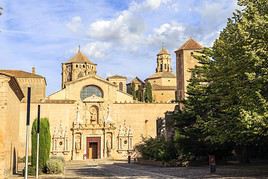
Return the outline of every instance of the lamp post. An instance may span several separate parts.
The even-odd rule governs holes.
[[[40,126],[40,105],[38,105],[38,109],[37,120],[37,146],[36,161],[36,178],[38,178],[39,163],[39,140]]]
[[[28,156],[29,140],[29,133],[30,117],[30,109],[31,93],[31,87],[28,87],[27,96],[27,109],[26,124],[26,149],[25,153],[26,157],[25,162],[25,171],[24,178],[27,179],[28,179]]]

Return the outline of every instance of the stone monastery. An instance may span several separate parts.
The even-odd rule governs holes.
[[[133,96],[127,93],[131,83],[127,84],[127,78],[119,75],[111,76],[105,79],[97,75],[97,64],[94,63],[79,50],[74,56],[62,64],[62,82],[60,90],[46,97],[46,81],[45,77],[38,75],[33,67],[32,73],[18,70],[0,70],[0,177],[5,173],[9,173],[16,170],[18,157],[22,158],[25,154],[26,112],[27,87],[31,87],[32,91],[31,104],[31,125],[37,117],[37,105],[41,104],[41,118],[49,118],[51,134],[51,156],[62,156],[67,160],[79,160],[109,158],[114,159],[126,159],[128,154],[132,153],[136,144],[142,142],[142,137],[156,137],[157,125],[157,119],[164,117],[167,111],[173,111],[176,105],[175,101],[183,99],[186,93],[186,87],[191,76],[189,69],[197,65],[197,61],[192,56],[195,51],[199,50],[203,47],[192,39],[188,39],[176,52],[176,76],[172,70],[170,53],[163,47],[157,55],[157,63],[155,73],[148,77],[145,82],[137,77],[131,81],[137,89],[143,86],[147,81],[151,83],[152,87],[153,103],[148,103],[140,102],[133,99]]]

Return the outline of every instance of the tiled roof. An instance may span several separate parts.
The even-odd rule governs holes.
[[[86,63],[95,64],[92,62],[79,50],[73,57],[66,62],[67,63]]]
[[[45,103],[60,104],[71,104],[75,103],[75,100],[70,100],[66,99],[62,100],[51,100],[47,99],[41,102]]]
[[[176,76],[171,72],[159,72],[155,73],[146,79],[162,78],[176,78]]]
[[[165,54],[169,55],[169,53],[167,49],[166,48],[162,48],[157,55],[161,55]]]
[[[8,74],[17,78],[44,78],[43,76],[32,73],[27,72],[19,70],[0,70],[0,72]]]
[[[135,81],[141,84],[144,84],[144,81],[137,77],[136,77],[131,81],[134,82],[132,81],[136,82]]]
[[[122,78],[127,79],[127,77],[118,75],[115,75],[107,77],[107,79],[114,78]]]
[[[202,45],[201,45],[196,41],[193,39],[191,38],[189,39],[178,49],[175,51],[184,50],[188,50],[201,49],[203,48]]]
[[[8,73],[2,72],[0,70],[0,75],[4,75],[10,77],[10,79],[9,84],[11,88],[15,93],[20,101],[24,98],[24,95],[20,86],[16,78],[12,75]]]
[[[154,90],[176,90],[176,86],[162,86],[154,84],[152,86],[153,91]]]

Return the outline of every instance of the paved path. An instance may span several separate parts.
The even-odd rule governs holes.
[[[245,178],[249,179],[254,178],[268,178],[268,164],[264,165],[234,166],[218,166],[216,174],[210,174],[207,166],[201,167],[159,167],[143,165],[133,164],[128,164],[125,162],[101,161],[79,161],[77,162],[67,162],[65,169],[65,174],[56,176],[48,176],[46,175],[40,176],[40,179],[94,179],[110,178],[135,179],[161,179],[165,178],[169,179],[176,178],[188,178],[192,179],[207,178]]]
[[[66,167],[65,172],[65,177],[70,178],[77,178],[78,176],[81,178],[134,178],[145,179],[150,178],[154,179],[171,178],[191,178],[195,179],[200,178],[268,178],[268,165],[254,166],[246,166],[242,167],[232,166],[221,166],[217,168],[217,174],[210,174],[208,168],[209,167],[190,167],[186,168],[180,167],[171,167],[167,168],[165,167],[145,166],[147,165],[130,164],[117,162],[115,163],[104,164],[106,163],[96,165],[92,164],[85,165],[81,166],[70,165]]]

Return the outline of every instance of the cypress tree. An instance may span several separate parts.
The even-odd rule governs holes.
[[[44,168],[48,159],[49,159],[51,143],[51,138],[50,131],[49,120],[46,118],[41,118],[40,120],[40,124],[39,145],[39,166],[40,168]],[[35,119],[32,126],[32,133],[31,131],[32,138],[31,136],[32,142],[32,148],[31,146],[32,154],[31,156],[32,160],[32,166],[36,166],[36,152],[37,148],[36,144],[37,132],[37,119]]]
[[[151,103],[152,101],[152,87],[150,83],[151,82],[146,82],[145,87],[144,97],[144,101],[147,103]]]
[[[131,86],[130,90],[131,88],[131,93],[133,97],[133,98],[135,101],[137,97],[135,87],[135,83],[133,82],[132,81]]]

